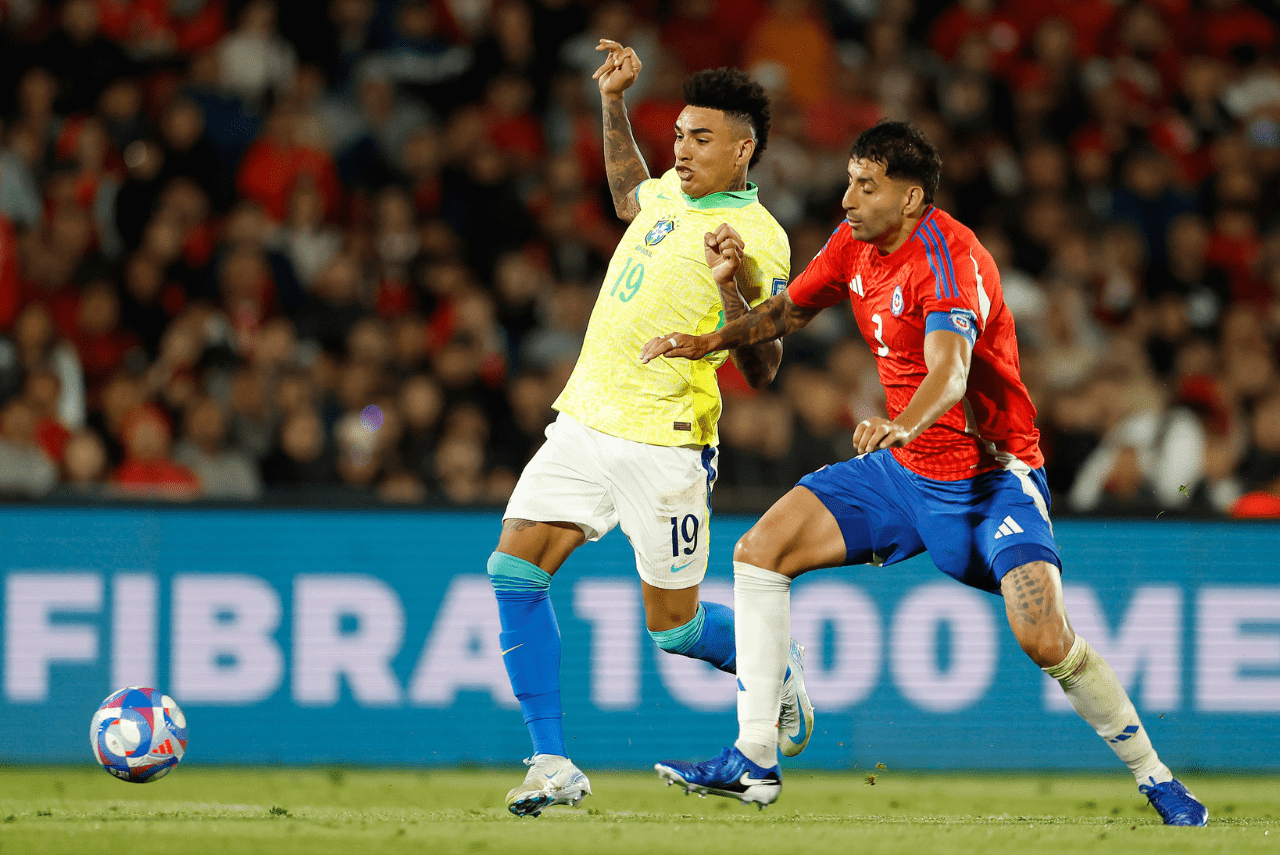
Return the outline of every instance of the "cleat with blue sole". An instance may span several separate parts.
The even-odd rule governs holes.
[[[656,764],[654,768],[667,785],[681,785],[687,794],[693,793],[700,796],[715,795],[736,799],[747,805],[754,804],[761,809],[777,800],[781,791],[781,772],[778,766],[767,769],[754,764],[735,747],[730,746],[713,759],[696,763],[683,761],[668,761]]]
[[[1165,825],[1200,827],[1207,825],[1208,809],[1177,779],[1157,784],[1151,779],[1151,783],[1139,785],[1139,791],[1148,798],[1149,802],[1160,816]]]

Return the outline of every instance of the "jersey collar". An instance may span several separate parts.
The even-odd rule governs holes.
[[[748,182],[746,190],[715,192],[699,198],[693,198],[681,191],[680,195],[688,207],[702,210],[724,208],[740,208],[745,207],[757,201],[758,188],[755,184]]]

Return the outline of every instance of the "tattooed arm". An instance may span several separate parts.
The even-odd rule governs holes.
[[[623,94],[636,80],[642,64],[632,49],[602,38],[596,49],[608,52],[608,56],[592,77],[598,81],[602,101],[604,153],[608,180],[617,216],[628,223],[634,220],[640,210],[635,191],[639,184],[650,177],[649,173],[633,136]]]
[[[713,351],[741,348],[775,340],[802,328],[819,313],[822,309],[797,306],[785,291],[760,304],[750,311],[716,331],[700,336],[672,333],[652,339],[642,348],[641,361],[647,362],[658,356],[698,359]]]

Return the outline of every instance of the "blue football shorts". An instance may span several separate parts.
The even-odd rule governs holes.
[[[993,471],[958,481],[933,480],[910,471],[896,460],[888,448],[827,466],[802,478],[798,483],[815,494],[838,521],[846,546],[846,565],[864,564],[891,565],[927,550],[936,568],[969,586],[998,594],[1002,577],[1012,569],[1032,561],[1043,560],[1062,568],[1049,517],[1050,496],[1043,470],[1024,466]]]

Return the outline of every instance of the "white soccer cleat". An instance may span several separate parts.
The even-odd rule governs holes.
[[[790,639],[789,662],[790,673],[783,685],[778,726],[780,750],[784,756],[791,757],[799,755],[806,747],[812,735],[815,717],[814,708],[807,694],[803,678],[803,656],[806,649],[794,639]]]
[[[592,794],[588,778],[567,757],[545,754],[538,754],[523,761],[530,768],[523,783],[510,791],[506,799],[508,811],[518,816],[538,816],[545,808],[556,805],[577,806],[585,796]]]

